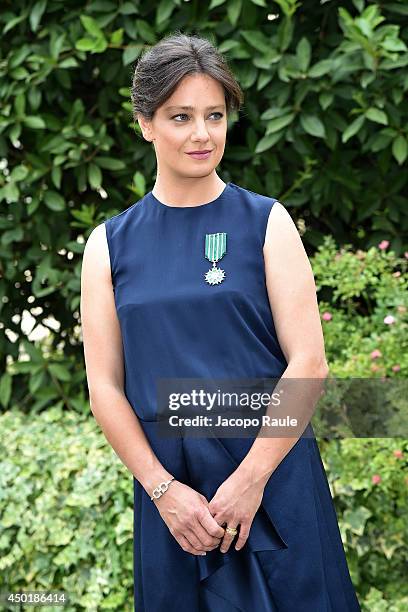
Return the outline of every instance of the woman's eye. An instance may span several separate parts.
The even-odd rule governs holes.
[[[189,116],[185,113],[181,113],[181,114],[176,115],[171,118],[173,119],[177,119],[175,118],[180,117],[185,116],[183,117],[187,117]],[[223,117],[223,113],[217,112],[211,113],[211,115],[217,115],[221,116],[218,118],[222,118]],[[179,122],[184,122],[182,121],[176,121]]]

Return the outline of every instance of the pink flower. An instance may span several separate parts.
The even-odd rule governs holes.
[[[404,255],[407,260],[408,258],[408,251],[406,251],[405,253],[404,251]]]
[[[401,368],[399,364],[395,364],[397,365],[392,366],[392,370],[395,372],[401,371],[400,370]]]
[[[399,271],[397,271],[392,274],[392,275],[397,278],[400,276],[401,276],[401,272]]]
[[[373,484],[377,484],[381,482],[381,480],[382,480],[380,475],[378,474],[376,474],[372,476],[372,482]]]
[[[403,456],[403,454],[402,450],[398,449],[393,451],[394,456],[398,458],[402,458]]]
[[[395,318],[391,315],[387,315],[384,319],[384,323],[388,325],[395,323]]]
[[[331,313],[326,311],[326,312],[323,313],[322,318],[322,319],[326,321],[330,321],[332,318],[332,317]]]
[[[373,350],[370,355],[372,360],[382,356],[382,352],[377,349]]]
[[[379,249],[384,250],[389,246],[389,241],[387,240],[382,240],[378,245]]]
[[[379,370],[379,366],[375,364],[372,364],[370,370],[371,368],[371,371],[375,372]]]

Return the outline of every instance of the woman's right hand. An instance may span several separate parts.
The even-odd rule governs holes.
[[[215,548],[219,545],[224,534],[224,530],[213,518],[208,508],[209,503],[204,496],[187,485],[175,479],[162,496],[154,500],[155,505],[170,531],[183,550],[196,555],[200,555]]]

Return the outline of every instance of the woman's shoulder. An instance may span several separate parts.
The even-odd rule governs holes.
[[[276,208],[285,208],[283,204],[278,200],[278,198],[272,195],[268,195],[265,193],[256,192],[246,187],[244,187],[234,183],[231,183],[232,188],[235,190],[236,194],[240,196],[246,200],[249,205],[263,209],[270,210],[276,206]]]
[[[248,188],[232,183],[231,185],[237,196],[241,201],[247,211],[251,221],[256,221],[260,222],[264,231],[267,224],[273,220],[274,227],[286,227],[293,222],[291,217],[286,207],[276,196],[263,193],[256,192]]]
[[[104,219],[103,224],[107,226],[111,224],[115,224],[119,223],[124,222],[136,211],[140,210],[145,199],[146,199],[146,195],[141,198],[123,210],[115,214],[109,216]]]

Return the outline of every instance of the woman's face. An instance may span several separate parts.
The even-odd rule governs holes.
[[[162,106],[158,108],[152,120],[148,121],[140,117],[139,120],[145,139],[153,141],[157,158],[158,172],[170,173],[179,176],[198,177],[210,175],[220,162],[224,152],[227,129],[227,121],[224,90],[220,82],[205,74],[198,73],[184,77],[172,95]],[[189,152],[211,150],[209,157],[200,159],[192,157]]]

